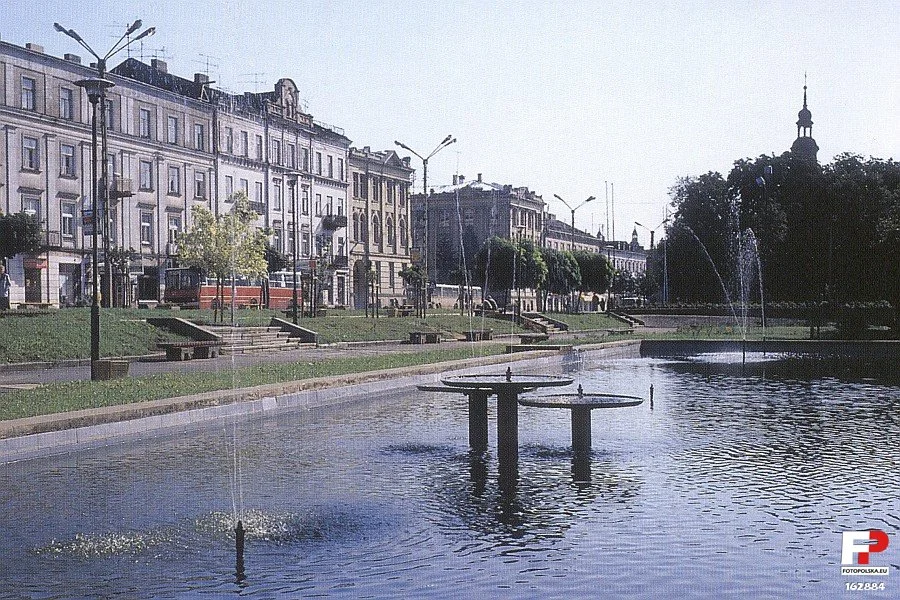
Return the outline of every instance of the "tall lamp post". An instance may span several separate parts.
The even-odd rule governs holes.
[[[410,152],[422,160],[423,164],[423,186],[424,208],[424,230],[422,254],[424,265],[424,272],[422,304],[422,318],[426,319],[426,312],[427,294],[429,278],[428,243],[428,202],[427,179],[427,167],[429,159],[431,158],[441,150],[457,141],[451,134],[444,138],[432,152],[425,157],[416,152],[406,145],[399,141],[395,141],[396,145]]]
[[[667,305],[668,297],[668,283],[667,260],[667,242],[664,246],[664,271],[663,276],[662,303]],[[635,220],[634,224],[650,232],[650,249],[654,250],[654,239],[655,231],[669,222],[668,215],[667,217],[657,226],[652,229],[636,221]]]
[[[571,250],[574,255],[575,247],[575,212],[589,202],[593,201],[596,197],[590,196],[580,204],[574,208],[573,208],[561,197],[557,194],[554,194],[554,197],[562,202],[571,212]],[[572,299],[572,310],[575,311],[575,293],[573,290]]]
[[[297,224],[299,217],[296,189],[297,179],[297,175],[289,175],[287,179],[287,184],[290,190],[293,215],[292,227],[293,237],[292,251],[293,275],[293,292],[292,317],[294,325],[298,325],[298,292],[297,269],[298,241],[298,228]]]
[[[97,59],[97,77],[78,81],[76,85],[84,89],[92,106],[91,130],[92,134],[92,267],[92,297],[90,327],[91,365],[91,380],[97,380],[100,374],[98,369],[100,337],[98,246],[98,229],[100,225],[100,208],[102,204],[104,222],[107,218],[108,190],[108,170],[106,140],[106,118],[101,119],[102,167],[102,174],[99,180],[97,173],[97,131],[98,103],[105,112],[105,90],[114,86],[113,82],[106,79],[106,60],[132,43],[154,33],[156,29],[151,27],[132,39],[124,40],[142,26],[142,21],[136,20],[102,59],[73,29],[66,29],[58,23],[54,23],[54,28],[76,41]],[[107,246],[106,228],[104,223],[104,247]],[[105,256],[106,269],[109,270],[109,255]],[[111,293],[106,296],[111,300]]]

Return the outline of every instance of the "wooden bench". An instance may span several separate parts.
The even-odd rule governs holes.
[[[182,361],[189,360],[193,358],[213,358],[218,357],[220,349],[224,344],[224,342],[215,340],[197,340],[193,341],[173,342],[163,342],[156,345],[166,351],[166,360],[173,361]]]
[[[492,336],[493,330],[489,328],[490,329],[481,329],[465,331],[463,332],[465,336],[466,341],[475,342],[473,341],[492,340]]]
[[[520,334],[520,343],[523,345],[535,344],[541,342],[549,340],[549,335],[545,333],[530,333],[528,334]]]
[[[437,332],[430,332],[414,331],[409,333],[409,344],[419,344],[440,343],[441,339],[441,334]]]

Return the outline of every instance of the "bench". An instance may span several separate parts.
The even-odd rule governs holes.
[[[492,340],[492,336],[493,330],[489,328],[490,329],[481,329],[465,331],[463,333],[465,336],[466,341],[475,342],[473,341]]]
[[[409,308],[401,307],[389,307],[385,309],[387,317],[407,317],[412,315],[413,309]]]
[[[194,341],[170,342],[163,342],[156,345],[161,349],[164,349],[166,353],[166,360],[173,361],[182,361],[189,360],[193,358],[214,358],[218,356],[220,349],[225,343],[217,340],[196,340]]]
[[[441,336],[439,332],[430,332],[414,331],[409,333],[409,344],[419,344],[440,343],[441,339]]]
[[[151,309],[155,308],[159,305],[159,301],[155,300],[138,300],[137,305],[139,309]]]
[[[530,333],[528,334],[520,334],[520,343],[523,345],[535,344],[541,342],[549,340],[549,335],[545,333]]]

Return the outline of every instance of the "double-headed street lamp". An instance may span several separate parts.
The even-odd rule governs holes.
[[[662,296],[661,300],[664,305],[668,303],[668,280],[667,257],[667,242],[664,247],[664,264],[663,283]],[[654,239],[655,231],[669,222],[669,218],[667,215],[666,218],[657,226],[652,229],[636,221],[635,220],[634,224],[650,232],[650,249],[654,250]]]
[[[554,194],[554,197],[562,202],[571,212],[571,249],[574,253],[575,247],[575,212],[580,208],[589,202],[595,200],[595,196],[590,196],[580,204],[574,208],[573,208],[561,197],[557,194]]]
[[[423,185],[424,207],[424,231],[422,252],[422,256],[424,264],[424,272],[422,308],[422,319],[426,317],[427,292],[429,277],[428,246],[428,201],[427,178],[427,170],[428,160],[441,150],[457,141],[452,135],[447,135],[431,153],[424,157],[401,142],[395,141],[396,145],[410,152],[422,160],[423,164]]]
[[[99,300],[98,235],[100,208],[103,206],[105,262],[107,274],[111,284],[111,272],[109,265],[107,218],[108,212],[108,176],[106,118],[101,119],[102,174],[98,182],[97,169],[97,131],[98,103],[105,110],[105,91],[115,84],[106,78],[106,60],[127,47],[132,43],[155,33],[155,28],[146,29],[136,37],[124,40],[142,26],[142,21],[136,20],[106,54],[101,58],[73,29],[66,29],[58,23],[54,23],[54,28],[77,42],[97,59],[97,77],[78,81],[74,84],[84,89],[92,106],[91,130],[92,134],[92,161],[91,165],[93,194],[92,203],[92,297],[90,327],[91,365],[91,380],[99,379],[99,370],[97,364],[99,360],[100,331]],[[111,302],[112,294],[108,291],[107,297]]]

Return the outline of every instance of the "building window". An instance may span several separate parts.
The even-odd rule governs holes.
[[[316,194],[315,199],[315,216],[322,216],[322,194]]]
[[[151,114],[150,110],[141,108],[139,111],[139,136],[142,138],[151,138]]]
[[[75,219],[76,205],[72,202],[61,202],[61,219],[60,228],[62,236],[69,238],[74,237],[75,233]]]
[[[338,196],[337,201],[337,215],[343,215],[345,214],[344,207],[344,199]]]
[[[255,182],[255,202],[261,205],[263,204],[263,184],[260,182]]]
[[[181,179],[180,174],[180,168],[177,166],[169,166],[168,171],[168,194],[173,195],[180,195],[180,183]]]
[[[296,252],[295,238],[294,236],[293,223],[289,222],[287,225],[287,253],[293,256]]]
[[[297,165],[296,160],[296,147],[292,144],[288,144],[288,155],[289,165],[291,169],[296,169]]]
[[[21,108],[27,110],[36,111],[36,80],[29,77],[22,77],[21,100]]]
[[[332,215],[333,213],[333,197],[331,196],[327,196],[326,199],[325,210],[325,214],[328,215]]]
[[[168,218],[168,243],[176,243],[181,231],[182,220],[180,215],[170,215]]]
[[[407,228],[405,219],[401,217],[399,220],[398,232],[399,234],[399,241],[400,245],[405,247],[407,244]]]
[[[373,243],[378,244],[382,244],[381,227],[381,223],[378,214],[374,214],[372,217]]]
[[[241,178],[239,182],[240,184],[240,190],[248,200],[249,198],[249,180]]]
[[[327,158],[327,176],[330,178],[334,178],[334,170],[333,157],[329,155],[329,156],[325,157]]]
[[[359,221],[360,215],[354,212],[352,219],[352,232],[353,240],[359,240]]]
[[[149,191],[153,189],[152,184],[152,162],[141,160],[139,167],[139,189],[143,191]]]
[[[229,153],[233,153],[233,129],[230,127],[224,127],[224,140],[225,152]]]
[[[283,204],[282,189],[281,180],[273,180],[274,209],[275,210],[280,212],[283,208]]]
[[[263,159],[263,140],[261,135],[256,135],[256,156],[257,160],[262,161]]]
[[[338,176],[340,181],[345,181],[344,159],[342,158],[338,158]]]
[[[76,176],[75,146],[61,143],[60,148],[60,174],[63,176],[68,176],[72,177]]]
[[[274,246],[276,251],[280,253],[284,252],[282,232],[281,228],[279,223],[274,229]]]
[[[318,175],[322,175],[323,171],[322,166],[323,166],[322,161],[322,156],[321,152],[316,152],[316,174]]]
[[[345,249],[346,251],[345,244],[345,237],[337,237],[337,247],[336,256],[345,256],[346,254]]]
[[[309,189],[304,188],[302,192],[302,201],[301,199],[302,204],[301,206],[302,214],[307,215],[309,214]]]
[[[24,213],[33,217],[40,223],[41,222],[40,197],[36,196],[23,196],[22,201],[22,209]]]
[[[303,256],[310,256],[310,233],[307,231],[303,231],[301,235],[302,253]]]
[[[142,245],[152,245],[153,239],[152,235],[153,229],[153,216],[152,212],[142,211],[140,215],[140,240]]]
[[[173,116],[169,116],[167,120],[167,143],[172,144],[178,144],[178,118]]]
[[[272,151],[273,149],[272,163],[280,165],[281,163],[281,142],[278,140],[273,140],[273,144]]]
[[[360,178],[359,173],[353,172],[353,196],[357,198],[360,197]]]
[[[396,193],[396,186],[395,182],[391,180],[387,180],[386,184],[387,186],[387,201],[390,205],[394,202]]]
[[[61,119],[72,120],[74,116],[73,90],[66,88],[60,88],[59,107],[59,116]]]
[[[105,103],[104,117],[107,130],[111,131],[114,130],[114,117],[113,100],[107,99]]]
[[[394,224],[391,216],[389,214],[385,220],[385,226],[387,238],[387,244],[392,247],[395,243],[395,231],[393,226]]]
[[[22,169],[24,170],[39,171],[38,138],[23,137],[22,148]]]
[[[377,202],[381,202],[381,186],[382,182],[380,177],[372,177],[372,197],[373,201]]]
[[[205,132],[203,124],[196,123],[194,127],[195,149],[202,151],[205,150]]]
[[[308,173],[310,169],[310,156],[308,148],[302,148],[302,169]]]
[[[249,156],[249,148],[248,131],[241,131],[241,154],[245,157]]]
[[[361,195],[360,197],[364,199],[368,199],[368,187],[369,189],[368,180],[368,175],[360,175],[360,189]]]
[[[234,192],[233,181],[233,176],[225,176],[224,181],[225,201],[232,201],[233,199],[232,197]]]
[[[195,198],[204,199],[206,198],[206,174],[201,171],[195,171]]]

